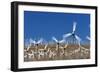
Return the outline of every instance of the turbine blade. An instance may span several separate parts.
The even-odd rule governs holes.
[[[30,42],[28,45],[27,50],[28,51],[30,49],[31,45],[31,40],[31,38],[29,42]]]
[[[48,44],[46,44],[44,48],[45,50],[47,48]]]
[[[30,38],[29,41],[31,44],[33,42],[32,38]]]
[[[59,43],[64,43],[65,42],[64,38],[63,40],[59,41]]]
[[[73,25],[73,32],[75,32],[76,28],[76,24],[78,23],[74,22]]]
[[[27,51],[30,49],[31,45],[30,43],[27,48]]]
[[[54,37],[51,38],[56,42],[58,42],[58,40]]]
[[[86,38],[89,40],[90,40],[90,37],[87,36]]]
[[[80,43],[81,39],[79,36],[75,35],[75,37]]]
[[[36,44],[36,40],[35,42],[31,37],[30,39],[30,43],[32,43]]]
[[[64,33],[63,38],[66,38],[72,35],[71,33],[67,33],[69,34],[65,34]]]
[[[37,44],[41,43],[43,41],[42,37],[40,40],[38,40]]]

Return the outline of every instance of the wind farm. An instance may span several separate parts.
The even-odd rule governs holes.
[[[73,24],[72,33],[70,30],[70,33],[63,34],[62,36],[59,36],[63,39],[59,39],[54,36],[51,37],[51,41],[49,41],[49,42],[44,39],[46,38],[41,38],[38,40],[34,40],[31,38],[27,41],[29,42],[27,47],[24,47],[24,60],[25,62],[36,61],[48,61],[63,60],[71,60],[75,59],[73,60],[82,59],[90,59],[90,44],[91,43],[87,44],[82,44],[81,42],[83,41],[81,37],[79,37],[79,34],[76,34],[77,28],[77,24],[78,26],[77,22],[73,22]],[[86,39],[90,42],[90,38],[91,37],[86,36]],[[44,42],[45,41],[47,42]]]
[[[24,57],[24,62],[42,61],[49,61],[72,60],[76,60],[87,59],[91,59],[91,38],[90,29],[91,23],[90,18],[90,14],[76,13],[72,13],[54,12],[49,12],[31,11],[26,11],[28,10],[24,11],[24,41],[24,51],[23,49],[24,54],[23,59]]]

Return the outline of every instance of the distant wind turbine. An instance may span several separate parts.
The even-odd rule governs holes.
[[[44,40],[41,38],[37,41],[30,39],[30,42],[34,44],[34,46],[37,45],[38,47],[38,43],[39,44]]]
[[[76,28],[76,24],[78,23],[74,22],[73,25],[73,31],[70,33],[64,35],[63,38],[73,37],[72,38],[74,44],[75,40],[77,40],[77,44],[79,45],[80,56],[80,58],[82,54],[81,53],[81,47],[80,43],[81,39],[78,35],[75,34]]]
[[[60,43],[64,43],[65,41],[65,39],[59,40],[59,41],[54,37],[52,37],[52,41],[53,39],[57,44],[57,51],[58,51],[57,55],[59,55],[59,51],[60,53],[59,48]]]
[[[42,44],[43,39],[41,38],[37,41],[34,40],[30,38],[29,42],[30,40],[30,44],[31,46],[33,42],[34,46],[36,46],[36,51],[38,54],[38,46],[41,42]]]
[[[78,23],[74,22],[73,25],[73,31],[71,33],[65,34],[63,36],[64,38],[71,37],[73,38],[73,43],[75,38],[80,44],[81,38],[77,35],[75,34],[76,28],[76,24]]]

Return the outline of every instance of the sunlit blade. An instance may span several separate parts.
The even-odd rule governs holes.
[[[30,39],[30,43],[32,43],[36,44],[36,40],[35,42],[31,37]]]
[[[72,35],[73,34],[70,33],[63,35],[63,38],[66,38]]]
[[[34,41],[31,42],[35,44],[36,44],[36,43],[35,39]]]
[[[86,38],[89,40],[90,40],[90,37],[87,36]]]
[[[59,43],[64,43],[65,42],[64,38],[63,40],[59,41]]]
[[[37,44],[41,43],[43,41],[42,37],[40,40],[38,40]]]
[[[76,28],[76,22],[74,22],[73,25],[73,32],[75,32]]]
[[[76,35],[75,34],[75,37],[80,43],[81,39],[81,38]]]
[[[28,45],[27,50],[28,51],[30,47],[30,45]]]
[[[56,42],[58,42],[58,40],[54,37],[51,38]]]
[[[31,42],[29,45],[28,43],[27,52],[31,46]]]
[[[44,48],[45,50],[47,48],[48,44],[46,44]]]
[[[32,38],[30,38],[29,41],[31,44],[33,42]]]

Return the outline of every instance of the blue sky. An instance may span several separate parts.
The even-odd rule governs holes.
[[[77,22],[76,31],[75,33],[83,40],[86,40],[86,36],[89,36],[90,34],[89,30],[90,20],[90,15],[88,14],[81,14],[77,13],[79,14],[73,13],[60,13],[56,12],[58,13],[54,12],[40,12],[28,11],[24,11],[24,39],[28,39],[30,38],[34,39],[38,39],[42,37],[43,38],[48,41],[50,41],[53,35],[54,36],[59,40],[62,39],[62,35],[67,33],[72,32],[73,27],[73,23],[74,21]]]

